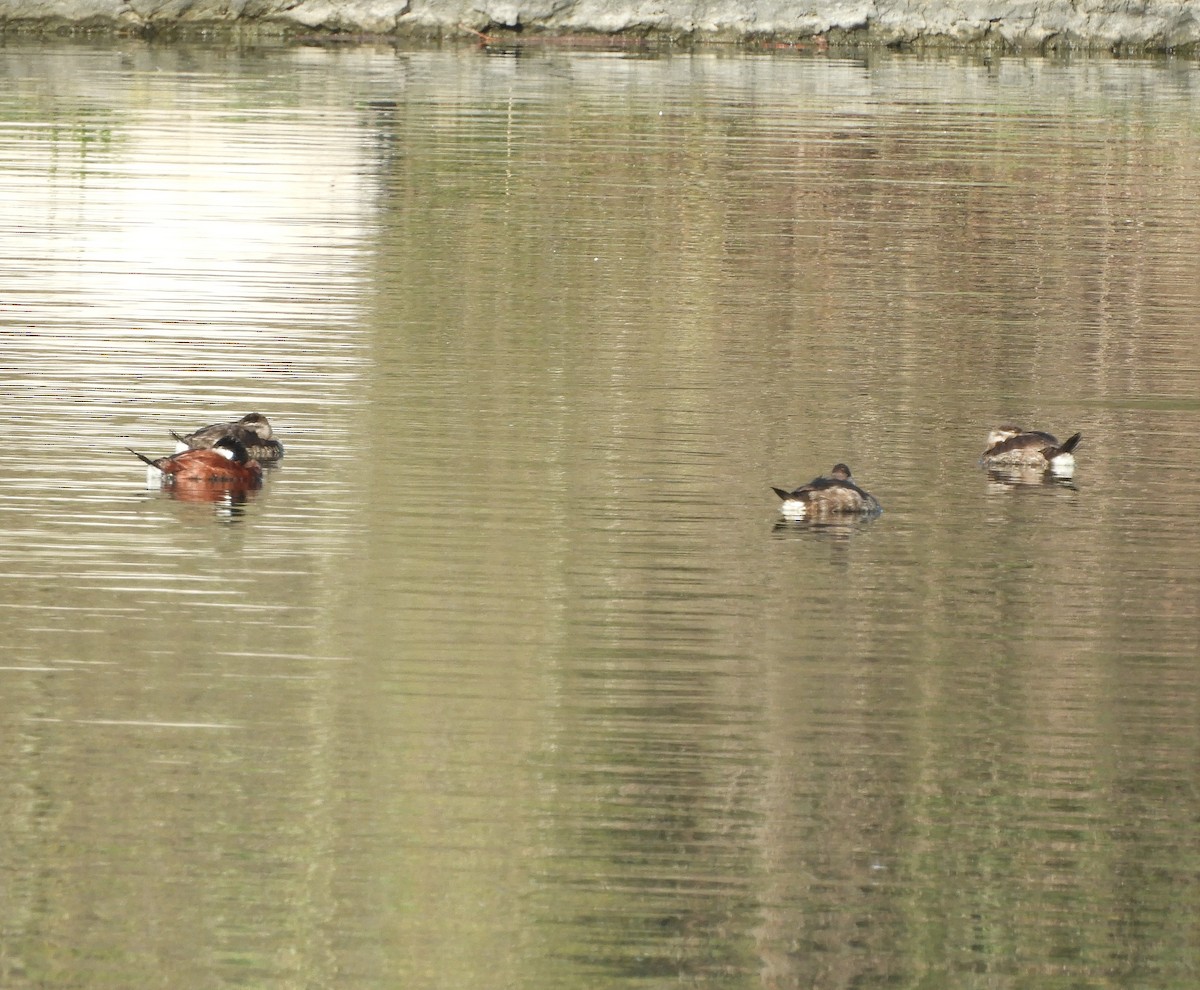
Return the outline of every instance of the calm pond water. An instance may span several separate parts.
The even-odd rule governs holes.
[[[1200,68],[1195,63],[648,53],[201,49],[128,43],[0,47],[0,469],[0,876],[0,987],[811,988],[887,987],[1194,988],[1200,968],[1200,486],[1193,460],[1200,419]],[[161,455],[179,431],[255,411],[270,415],[288,455],[245,500],[187,501],[156,489],[126,447]],[[989,427],[1011,421],[1085,438],[1070,482],[989,478],[977,463]],[[885,507],[880,518],[831,526],[781,523],[771,486],[797,486],[842,460]]]

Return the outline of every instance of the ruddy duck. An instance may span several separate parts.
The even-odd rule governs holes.
[[[185,436],[171,433],[178,443],[176,453],[191,449],[211,449],[222,437],[232,437],[243,445],[250,457],[261,462],[273,462],[283,457],[284,446],[273,437],[272,427],[266,417],[257,413],[250,413],[235,422],[207,426]]]
[[[840,514],[860,514],[878,512],[882,508],[876,499],[852,482],[850,467],[840,462],[832,470],[828,476],[821,476],[800,487],[790,491],[774,488],[775,493],[782,499],[781,512],[789,518],[801,518],[807,515]]]
[[[1074,468],[1075,460],[1073,454],[1083,435],[1078,431],[1061,444],[1054,435],[1040,431],[1027,431],[1015,426],[1003,426],[992,430],[988,436],[988,447],[982,455],[982,463],[988,467],[1014,467],[1018,466],[1048,468],[1058,471],[1068,471]]]
[[[235,437],[225,436],[218,439],[211,447],[204,449],[191,449],[158,459],[152,459],[130,448],[132,453],[152,468],[160,472],[163,484],[221,483],[242,486],[256,486],[261,483],[262,469],[257,461],[249,457],[246,447]]]

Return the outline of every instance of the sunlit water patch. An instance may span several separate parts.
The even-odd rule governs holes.
[[[370,182],[360,167],[364,134],[352,109],[314,116],[297,83],[277,89],[251,64],[238,74],[240,92],[260,95],[247,107],[224,75],[210,70],[179,73],[176,53],[65,50],[52,54],[35,74],[17,53],[8,62],[27,71],[12,93],[0,143],[7,192],[0,247],[8,284],[3,327],[7,444],[0,462],[5,474],[5,541],[16,576],[49,573],[100,591],[110,579],[125,587],[191,588],[193,581],[174,568],[201,550],[180,540],[177,525],[214,514],[199,506],[172,505],[137,483],[143,471],[125,450],[128,445],[158,457],[173,446],[168,430],[183,431],[255,410],[268,414],[294,456],[268,475],[268,489],[243,505],[223,505],[225,519],[252,519],[248,548],[257,562],[319,544],[331,550],[345,526],[329,508],[330,475],[312,468],[341,459],[356,425],[365,345],[354,329],[370,254]],[[272,514],[258,511],[267,500],[277,505]],[[156,86],[166,71],[175,82]]]

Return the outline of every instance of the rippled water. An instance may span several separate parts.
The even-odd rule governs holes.
[[[179,48],[135,43],[0,47],[0,423],[1,806],[0,986],[881,987],[885,986],[1192,987],[1200,960],[1196,874],[1200,563],[1192,440],[1200,426],[1197,246],[1200,75],[1190,62],[806,58],[785,55]],[[127,447],[162,455],[170,434],[256,410],[270,415],[288,455],[248,497],[190,501],[150,484]],[[1073,479],[989,477],[977,464],[988,428],[1009,420],[1084,438]],[[770,486],[795,487],[842,460],[885,507],[880,518],[816,524],[781,522]]]

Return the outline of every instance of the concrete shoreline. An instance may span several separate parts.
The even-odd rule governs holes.
[[[1174,52],[1193,55],[1200,47],[1200,0],[1150,0],[1132,4],[1127,0],[934,0],[921,6],[902,0],[481,0],[0,0],[0,33],[43,36],[120,35],[188,39],[402,40],[480,40],[493,43],[636,44],[758,43],[824,50],[829,47],[922,48],[1027,52],[1101,51],[1131,54]]]

